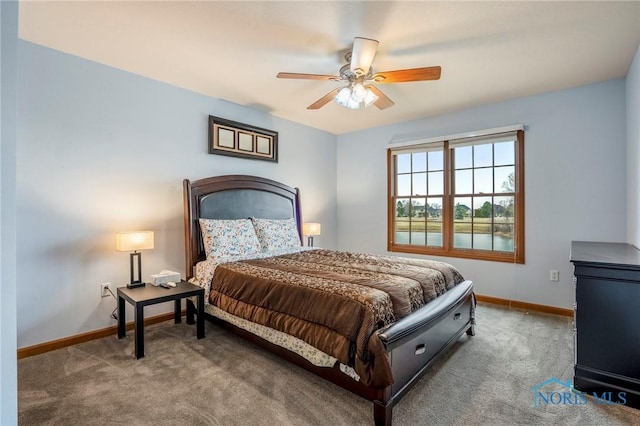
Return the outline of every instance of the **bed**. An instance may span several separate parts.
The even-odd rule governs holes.
[[[374,273],[369,265],[372,258],[377,268],[394,277],[397,271],[420,270],[427,261],[335,252],[320,249],[308,250],[300,249],[293,252],[238,262],[215,264],[218,283],[211,291],[206,317],[259,346],[372,402],[375,425],[391,425],[393,407],[440,356],[444,353],[464,334],[475,335],[473,283],[442,269],[446,282],[433,300],[414,309],[385,308],[387,302],[379,302],[378,289],[366,290],[382,308],[354,314],[362,324],[356,329],[340,332],[345,325],[338,322],[312,330],[308,328],[322,312],[307,313],[314,305],[331,307],[339,315],[326,315],[330,321],[371,302],[341,305],[341,294],[332,299],[323,293],[318,299],[299,310],[302,319],[287,314],[285,319],[272,317],[266,324],[255,324],[248,320],[265,316],[259,311],[238,319],[240,302],[228,298],[238,293],[238,289],[262,280],[253,290],[294,280],[291,264],[302,265],[305,271],[313,269],[311,261],[320,263],[315,279],[332,283],[336,274],[342,275],[347,271],[355,271],[354,283]],[[207,247],[201,234],[201,218],[226,221],[259,218],[276,222],[293,222],[298,239],[302,242],[302,227],[299,190],[281,183],[260,177],[242,175],[226,175],[192,181],[184,179],[184,215],[186,270],[187,279],[193,280],[207,270]],[[283,289],[254,297],[258,300],[271,298],[270,304],[293,304],[286,300],[273,299],[277,293],[283,299],[290,299],[288,291],[297,287],[293,281]],[[187,322],[194,323],[195,305],[187,303]],[[308,294],[292,297],[294,307],[307,301]],[[359,336],[350,340],[331,342],[332,336]],[[254,269],[268,272],[246,279]],[[287,333],[270,328],[282,325]],[[310,284],[312,294],[316,294],[315,281]],[[438,271],[446,264],[434,262]],[[450,284],[447,277],[453,274],[454,285]],[[283,335],[294,340],[281,342]],[[385,287],[376,274],[377,285]],[[327,337],[320,328],[330,329]],[[233,274],[240,274],[234,285]],[[406,282],[404,276],[393,280]],[[289,336],[289,330],[294,330],[295,337]],[[337,259],[338,265],[326,263],[332,261]],[[201,277],[201,285],[208,285]]]

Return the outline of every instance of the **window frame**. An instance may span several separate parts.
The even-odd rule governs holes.
[[[488,250],[457,248],[453,247],[454,227],[454,220],[453,215],[455,195],[453,192],[455,171],[454,165],[453,150],[449,145],[453,138],[442,140],[444,159],[444,185],[442,211],[442,247],[422,245],[400,244],[395,242],[395,210],[397,198],[404,198],[395,196],[395,182],[396,174],[393,148],[387,148],[387,202],[388,206],[387,217],[387,251],[395,252],[471,259],[525,264],[525,219],[524,154],[524,130],[517,130],[514,149],[515,163],[514,223],[514,252],[506,252]],[[486,139],[496,135],[487,134]],[[496,168],[495,164],[491,167]]]

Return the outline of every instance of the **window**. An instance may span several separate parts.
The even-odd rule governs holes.
[[[519,130],[502,133],[394,147],[388,149],[388,174],[389,196],[388,217],[389,251],[446,256],[520,263],[524,263],[524,132]]]

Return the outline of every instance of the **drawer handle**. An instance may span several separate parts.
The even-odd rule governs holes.
[[[424,353],[425,353],[426,349],[426,345],[425,344],[421,344],[417,346],[416,345],[415,354],[416,355],[420,355]]]
[[[461,318],[461,314],[460,313],[456,313],[454,316],[454,320],[457,320]]]

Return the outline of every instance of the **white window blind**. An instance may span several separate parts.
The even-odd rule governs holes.
[[[520,123],[515,125],[507,126],[497,128],[480,130],[442,136],[409,140],[389,144],[386,148],[390,150],[393,155],[404,153],[420,152],[441,150],[444,145],[444,141],[449,141],[449,147],[455,147],[468,146],[463,144],[467,143],[470,145],[482,143],[502,142],[509,140],[515,140],[518,130],[524,130],[524,126]],[[498,139],[505,138],[502,140]]]
[[[517,131],[507,132],[499,134],[489,135],[485,136],[471,137],[452,140],[449,141],[449,147],[450,149],[476,145],[482,144],[497,143],[512,141],[517,140]]]
[[[392,155],[397,155],[413,153],[424,152],[441,151],[444,147],[444,141],[435,142],[423,144],[419,144],[404,146],[400,146],[396,148],[390,148]]]

